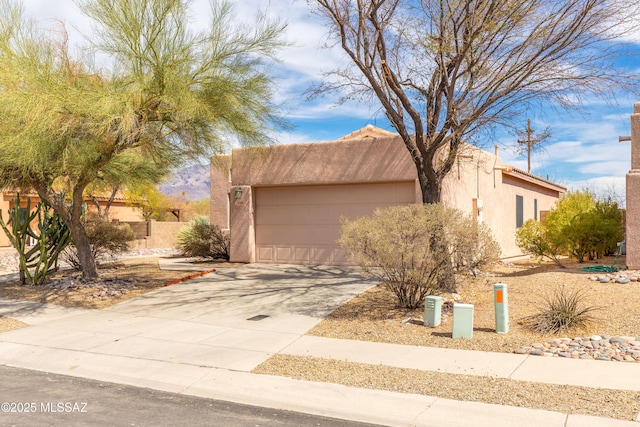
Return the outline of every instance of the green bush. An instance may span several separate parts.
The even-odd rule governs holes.
[[[553,261],[559,266],[564,268],[558,257],[562,254],[562,248],[557,244],[548,238],[545,226],[541,222],[531,219],[525,222],[522,227],[516,231],[516,245],[524,252],[538,258],[547,258]]]
[[[224,232],[216,225],[211,225],[206,217],[195,217],[189,226],[183,228],[178,235],[177,244],[183,255],[191,257],[203,257],[229,260],[229,248],[230,242],[228,234]]]
[[[115,224],[108,221],[99,215],[95,214],[87,214],[84,220],[85,231],[89,240],[93,257],[97,260],[104,258],[113,258],[129,249],[129,243],[135,240],[135,235],[131,228],[128,224]],[[76,269],[80,269],[81,266],[75,246],[71,245],[64,250],[63,259],[69,264]]]
[[[573,329],[584,328],[595,320],[593,313],[598,307],[584,305],[585,294],[583,290],[578,289],[572,292],[568,290],[563,286],[555,291],[552,296],[545,295],[545,303],[540,312],[522,319],[521,323],[527,326],[536,332],[545,333],[555,333],[566,332]]]
[[[623,239],[622,215],[617,203],[610,199],[599,201],[587,190],[568,193],[559,201],[546,217],[544,225],[529,219],[517,232],[516,241],[517,245],[526,253],[541,257],[550,258],[560,265],[558,255],[570,255],[580,262],[584,262],[585,258],[594,259],[604,255],[614,253],[617,247],[617,243]]]
[[[397,206],[376,210],[373,215],[353,220],[343,219],[339,244],[347,253],[351,261],[362,268],[365,276],[378,278],[396,294],[401,307],[416,308],[422,304],[426,295],[455,291],[455,282],[446,280],[455,268],[472,268],[496,260],[499,255],[499,248],[486,227],[475,227],[474,222],[459,211],[433,204]]]

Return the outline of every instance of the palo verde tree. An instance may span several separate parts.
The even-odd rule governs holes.
[[[424,204],[440,201],[443,180],[454,164],[464,140],[469,140],[481,130],[492,126],[513,124],[523,118],[526,108],[537,103],[566,107],[575,106],[586,93],[609,97],[620,87],[637,92],[634,82],[637,78],[631,71],[627,74],[614,66],[614,62],[624,51],[624,46],[614,43],[622,36],[638,27],[639,2],[626,0],[309,0],[327,21],[332,39],[340,45],[349,58],[348,65],[327,74],[323,83],[313,90],[316,94],[331,90],[342,92],[344,98],[379,102],[384,112],[401,137],[415,164]]]
[[[94,21],[89,51],[99,54],[101,68],[97,70],[83,57],[70,56],[65,29],[55,33],[39,29],[34,22],[25,17],[21,6],[12,0],[0,0],[0,152],[0,187],[32,188],[59,213],[70,230],[84,277],[98,277],[95,262],[81,219],[84,192],[111,164],[134,150],[157,165],[176,166],[187,158],[197,158],[224,151],[225,145],[233,141],[243,145],[259,145],[268,141],[270,130],[280,125],[273,102],[273,86],[266,63],[282,44],[283,25],[259,15],[251,27],[238,24],[228,3],[213,1],[211,21],[206,30],[197,33],[189,29],[189,2],[185,0],[78,0],[77,4],[88,19]],[[68,201],[62,200],[55,188],[69,188]]]
[[[85,191],[85,196],[91,199],[97,210],[98,215],[106,221],[109,221],[109,210],[118,195],[127,193],[132,194],[130,190],[143,186],[153,186],[159,184],[169,173],[166,165],[160,165],[142,155],[138,150],[130,150],[122,155],[115,158],[98,172],[97,179],[88,185]],[[106,202],[103,207],[99,199],[106,196]],[[139,200],[141,197],[132,197]]]

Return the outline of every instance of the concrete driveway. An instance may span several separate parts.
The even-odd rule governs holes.
[[[0,334],[1,353],[0,363],[21,367],[18,362],[26,357],[40,363],[40,369],[58,372],[76,369],[87,356],[96,363],[119,364],[129,366],[132,359],[219,368],[247,372],[297,340],[322,319],[346,301],[374,284],[362,279],[355,268],[347,267],[250,264],[239,267],[221,268],[215,273],[157,290],[102,310],[67,309],[35,304],[0,301],[0,314],[34,325],[28,328]]]

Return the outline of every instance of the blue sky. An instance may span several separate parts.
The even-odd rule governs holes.
[[[326,98],[307,101],[304,92],[321,77],[322,73],[346,62],[346,58],[338,48],[327,49],[321,48],[327,38],[327,31],[317,17],[310,13],[306,0],[233,0],[238,18],[252,21],[258,8],[264,10],[270,15],[288,23],[286,38],[292,44],[280,53],[281,62],[277,67],[279,100],[285,108],[285,116],[295,125],[292,130],[277,137],[281,143],[324,141],[333,140],[369,124],[393,130],[382,113],[374,106],[351,104],[335,105],[335,99]],[[533,129],[551,128],[552,135],[544,150],[532,155],[532,173],[554,181],[573,189],[588,187],[600,194],[612,191],[624,199],[626,174],[630,168],[630,142],[618,143],[618,136],[630,134],[629,116],[632,112],[634,100],[622,94],[614,106],[599,100],[586,100],[583,108],[570,114],[559,110],[549,110],[545,113],[532,111],[530,116]],[[86,34],[91,31],[89,23],[82,18],[72,0],[23,0],[28,14],[46,25],[52,25],[56,18],[67,24],[71,42],[80,41],[79,32]],[[483,147],[492,152],[494,144],[500,145],[500,155],[505,162],[525,170],[527,166],[526,157],[519,156],[510,148],[516,138],[498,130],[495,136],[483,139]],[[209,8],[208,0],[192,0],[194,28],[201,28],[206,24]],[[640,48],[637,63],[631,65],[640,69]],[[629,42],[640,43],[640,38]]]

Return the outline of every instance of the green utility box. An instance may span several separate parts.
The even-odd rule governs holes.
[[[474,304],[467,304],[457,303],[453,305],[453,329],[452,338],[464,338],[471,339],[473,334],[473,320]]]
[[[501,283],[494,284],[494,294],[495,318],[496,332],[500,334],[504,333],[508,333],[509,329],[508,304],[507,284]]]
[[[424,315],[424,325],[427,326],[434,327],[438,326],[441,322],[441,311],[442,305],[444,298],[437,296],[428,296],[425,298]]]

